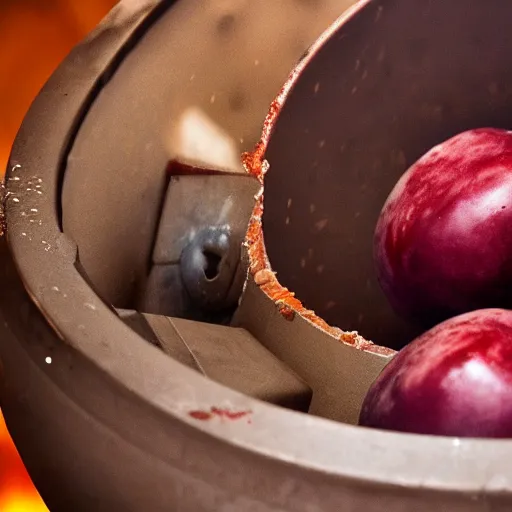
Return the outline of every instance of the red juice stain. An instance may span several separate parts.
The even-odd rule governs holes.
[[[232,411],[228,409],[219,408],[215,407],[211,407],[210,411],[205,411],[197,410],[189,412],[189,416],[197,420],[202,421],[206,421],[210,420],[215,417],[221,418],[229,420],[239,420],[247,416],[253,412],[251,411]]]
[[[189,416],[197,420],[204,421],[210,420],[213,416],[210,412],[197,410],[198,411],[193,411],[189,412]]]
[[[227,409],[223,409],[214,407],[211,408],[211,413],[219,417],[231,420],[237,420],[245,417],[252,413],[249,411],[231,411]]]

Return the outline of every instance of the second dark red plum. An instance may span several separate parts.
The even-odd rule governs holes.
[[[471,312],[448,320],[428,331],[400,351],[379,376],[370,389],[365,399],[360,418],[360,424],[369,427],[413,433],[467,437],[512,438],[512,311],[489,309]]]
[[[433,148],[412,166],[402,177],[390,195],[383,209],[376,228],[374,250],[379,282],[392,305],[399,314],[428,326],[454,315],[481,308],[512,307],[512,132],[485,128],[464,132]]]

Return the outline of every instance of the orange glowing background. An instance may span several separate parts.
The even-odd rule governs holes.
[[[4,171],[12,143],[24,115],[34,97],[47,79],[73,46],[83,38],[99,21],[117,1],[115,0],[0,0],[0,175]],[[47,510],[29,478],[10,438],[0,412],[0,512],[46,512]]]

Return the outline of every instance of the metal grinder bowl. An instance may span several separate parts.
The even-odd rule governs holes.
[[[216,383],[162,352],[127,324],[126,309],[139,309],[154,316],[202,317],[183,289],[187,274],[172,278],[180,262],[166,253],[159,260],[160,227],[167,221],[165,193],[169,148],[156,142],[162,115],[184,96],[191,76],[179,53],[191,43],[169,27],[196,22],[194,2],[123,2],[90,39],[71,54],[35,101],[15,142],[6,179],[5,230],[2,242],[0,314],[1,404],[9,428],[32,477],[51,510],[310,511],[314,510],[417,511],[509,511],[512,503],[509,464],[512,446],[508,441],[435,438],[369,430],[354,425],[366,389],[393,353],[349,332],[354,329],[380,344],[399,344],[413,333],[391,314],[375,283],[369,250],[373,226],[384,199],[404,169],[430,146],[461,130],[484,125],[507,127],[510,74],[505,58],[512,44],[506,3],[495,0],[469,2],[367,0],[341,17],[307,53],[274,105],[258,150],[245,158],[246,168],[260,177],[264,159],[268,160],[261,229],[259,208],[254,211],[241,264],[251,269],[230,326],[180,319],[206,338],[217,328],[251,337],[265,346],[314,390],[309,415],[285,409]],[[211,178],[210,188],[185,188],[178,205],[212,200],[212,212],[181,219],[178,211],[167,241],[178,254],[189,254],[177,242],[189,224],[217,229],[219,198],[226,180],[244,180],[228,198],[245,198],[228,221],[229,234],[239,232],[254,205],[251,185],[260,201],[259,184],[239,168],[206,168],[208,163],[188,161],[172,143],[179,169]],[[242,146],[252,139],[259,106],[250,114],[234,101],[232,131],[244,126]],[[172,308],[156,311],[162,299],[156,288],[166,268]],[[306,305],[339,329],[332,328],[280,290],[272,270]],[[231,27],[231,18],[215,18],[215,27]],[[328,18],[333,13],[313,4]],[[205,103],[218,104],[211,93]]]

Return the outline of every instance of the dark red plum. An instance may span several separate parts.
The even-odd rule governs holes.
[[[512,306],[512,132],[495,129],[483,128],[464,132],[433,148],[412,166],[399,181],[386,201],[376,227],[374,246],[374,254],[379,282],[394,309],[403,316],[429,327],[440,321],[455,315],[480,308],[508,308]]]
[[[399,352],[385,368],[371,387],[364,401],[359,421],[360,425],[382,429],[413,433],[467,437],[512,438],[512,311],[497,309],[485,309],[464,314],[445,321],[422,335]]]

